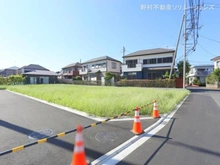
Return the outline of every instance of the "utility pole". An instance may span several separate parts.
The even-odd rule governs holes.
[[[175,61],[178,49],[179,43],[181,36],[182,28],[184,20],[184,14],[183,14],[181,22],[180,31],[179,29],[179,34],[177,42],[175,51],[172,62],[171,69],[169,76],[169,79],[171,79],[172,74],[175,63]]]
[[[123,57],[125,56],[125,47],[123,46]],[[125,62],[123,61],[123,63]],[[124,59],[124,58],[123,58]]]
[[[187,14],[186,16],[187,11],[186,13],[187,7],[187,2],[188,1],[184,0],[184,54],[183,69],[183,89],[185,89],[185,85],[186,73],[186,41],[187,39],[186,28]]]

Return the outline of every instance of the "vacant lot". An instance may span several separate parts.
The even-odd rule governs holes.
[[[51,102],[65,106],[82,111],[92,115],[99,116],[103,116],[107,117],[114,116],[126,111],[134,109],[137,106],[142,106],[156,99],[160,113],[165,113],[173,110],[176,105],[181,102],[183,98],[189,94],[189,90],[175,89],[170,89],[146,88],[124,87],[111,87],[89,86],[67,85],[62,85],[59,84],[55,85],[30,85],[12,86],[8,86],[7,89],[17,92],[21,93]],[[153,105],[151,105],[141,110],[141,115],[149,115],[152,113]]]

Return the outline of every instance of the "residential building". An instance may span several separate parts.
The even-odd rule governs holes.
[[[48,69],[36,64],[31,64],[27,66],[25,66],[23,67],[18,69],[18,74],[22,74],[22,75],[26,76],[26,83],[29,84],[43,84],[56,83],[59,81],[57,80],[58,74]]]
[[[196,79],[200,80],[201,83],[204,84],[206,83],[206,78],[214,69],[214,65],[197,65],[195,66],[191,66],[190,69],[189,73],[187,74],[187,78],[189,78],[189,84],[192,85],[195,78],[198,78]]]
[[[123,57],[122,72],[124,77],[128,79],[151,79],[162,78],[162,77],[167,71],[170,72],[175,51],[176,50],[171,49],[157,48],[154,49],[142,50],[134,52],[124,56]]]
[[[218,56],[212,59],[210,60],[214,61],[214,69],[220,68],[220,56]]]
[[[31,64],[27,66],[24,66],[18,69],[18,74],[23,74],[27,72],[36,71],[34,70],[39,70],[50,71],[48,69],[41,66],[37,64]]]
[[[104,77],[106,72],[110,72],[116,75],[116,76],[120,76],[120,74],[121,62],[115,59],[108,56],[104,56],[96,58],[95,58],[82,63],[81,65],[82,67],[80,70],[79,74],[81,75],[83,80],[87,80],[94,81],[102,80]]]
[[[50,84],[57,83],[58,81],[57,76],[58,78],[58,74],[56,72],[44,70],[35,70],[33,71],[28,72],[22,74],[25,76],[26,76],[26,83],[29,84]]]
[[[64,67],[63,67],[61,72],[62,74],[62,78],[65,79],[72,79],[74,77],[79,76],[79,71],[81,68],[81,64],[77,62],[75,63],[73,63],[68,65]]]
[[[0,70],[0,76],[5,77],[9,77],[11,75],[16,75],[17,73],[17,71],[18,67],[14,66],[13,67],[5,68],[7,69]]]

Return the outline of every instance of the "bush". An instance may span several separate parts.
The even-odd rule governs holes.
[[[156,79],[154,80],[122,80],[117,82],[116,85],[117,86],[125,86],[140,87],[160,87],[175,88],[175,81],[174,79],[168,80],[170,79]]]
[[[193,84],[196,85],[200,85],[201,83],[199,79],[195,78],[194,77]]]
[[[213,71],[212,73],[207,76],[206,79],[206,83],[209,84],[215,84],[216,80],[215,79]]]
[[[76,78],[75,79],[80,81],[81,79],[82,81],[82,77],[80,76],[76,76]]]
[[[218,68],[213,71],[214,77],[216,81],[220,82],[220,68]]]

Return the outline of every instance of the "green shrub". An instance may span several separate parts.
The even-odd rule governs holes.
[[[201,83],[199,79],[195,78],[194,77],[193,84],[196,85],[200,85]]]
[[[209,84],[215,84],[216,80],[215,79],[213,71],[212,73],[207,76],[206,79],[206,83]]]
[[[82,81],[82,77],[80,76],[76,76],[75,79],[80,81],[81,79]]]
[[[116,85],[117,86],[124,86],[141,87],[162,87],[171,88],[175,88],[175,81],[174,79],[168,80],[170,79],[157,79],[153,80],[122,80],[117,82]]]
[[[218,68],[213,71],[214,77],[216,81],[220,82],[220,68]]]

